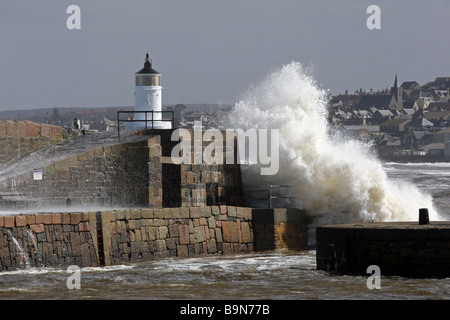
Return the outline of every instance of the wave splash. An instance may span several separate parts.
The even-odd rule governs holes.
[[[419,208],[428,208],[430,212],[430,219],[437,219],[437,213],[434,208],[431,195],[425,194],[413,184],[389,180],[380,160],[375,156],[369,144],[342,136],[340,132],[330,127],[327,120],[327,92],[319,87],[314,79],[299,61],[284,65],[248,90],[241,101],[236,104],[229,115],[229,126],[245,130],[255,128],[280,129],[279,170],[275,176],[260,176],[258,164],[242,167],[244,189],[259,189],[270,184],[276,184],[296,186],[292,188],[280,189],[284,196],[293,197],[284,201],[283,206],[300,208],[331,223],[362,221],[417,221]]]

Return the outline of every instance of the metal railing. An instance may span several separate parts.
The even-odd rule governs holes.
[[[254,201],[267,201],[268,208],[272,209],[273,207],[273,200],[276,199],[292,199],[297,197],[290,196],[286,196],[274,195],[274,189],[287,188],[294,188],[299,186],[283,185],[270,185],[269,184],[268,189],[249,189],[248,192],[249,202],[250,207]],[[261,195],[259,196],[261,197],[256,197],[252,195],[256,193]],[[263,193],[263,195],[260,194]]]
[[[154,123],[169,122],[171,123],[171,128],[174,128],[174,111],[117,111],[117,117],[118,135],[119,139],[120,137],[120,123],[123,122],[144,122],[145,124],[145,130],[149,129],[148,128],[148,123],[151,122],[151,128],[153,132],[154,127]],[[145,114],[145,118],[141,120],[131,119],[120,119],[120,114],[135,114],[138,113],[143,113]],[[167,113],[171,115],[170,119],[159,119],[154,119],[154,114],[162,114],[161,118],[163,118],[164,113],[168,114]],[[151,119],[148,118],[148,114],[151,114]]]

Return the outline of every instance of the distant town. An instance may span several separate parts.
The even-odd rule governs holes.
[[[375,92],[371,90],[367,91],[362,89],[352,93],[348,92],[330,97],[329,104],[329,123],[340,127],[350,136],[372,142],[380,157],[388,160],[425,161],[439,161],[446,160],[450,155],[450,77],[438,77],[433,81],[420,85],[415,81],[407,81],[399,85],[396,74],[392,88]]]
[[[434,80],[422,85],[415,81],[406,81],[399,85],[396,74],[391,88],[376,91],[360,89],[354,92],[348,92],[329,96],[329,111],[328,118],[330,125],[340,128],[348,136],[366,141],[371,143],[382,159],[395,161],[399,160],[412,161],[447,161],[450,157],[450,77],[438,77]],[[55,107],[46,109],[6,111],[0,112],[0,119],[25,120],[56,125],[64,127],[72,127],[75,120],[79,122],[84,130],[93,131],[117,131],[117,111],[133,111],[132,105],[123,107],[93,108],[71,108]],[[162,106],[164,111],[173,111],[175,127],[192,128],[195,121],[201,120],[204,128],[216,128],[222,130],[226,129],[223,122],[224,117],[231,109],[232,105],[204,104],[179,104]]]

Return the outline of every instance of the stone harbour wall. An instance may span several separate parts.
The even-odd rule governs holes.
[[[27,154],[55,143],[62,141],[64,138],[64,130],[62,127],[45,124],[41,124],[28,121],[0,120],[0,164],[19,158]]]
[[[10,215],[0,215],[0,271],[22,269],[36,267],[66,267],[73,264],[82,267],[102,266],[172,257],[187,257],[211,254],[216,255],[241,254],[265,250],[299,250],[307,248],[304,215],[297,209],[283,209],[267,210],[261,215],[260,209],[221,205],[217,206],[168,208],[161,209],[138,208],[91,212],[45,213]]]
[[[6,194],[11,193],[23,194],[29,199],[33,199],[41,205],[52,206],[81,205],[122,206],[148,206],[149,200],[149,172],[148,168],[149,156],[149,148],[146,141],[126,143],[96,148],[89,151],[71,156],[41,168],[35,168],[42,170],[42,180],[34,180],[32,171],[5,180],[0,183],[0,191]]]
[[[316,232],[317,252],[316,250],[317,269],[343,274],[367,274],[367,268],[371,265],[377,265],[380,269],[381,275],[397,275],[415,278],[432,277],[450,277],[450,222],[433,222],[428,225],[420,225],[416,222],[400,222],[398,223],[369,223],[345,225],[325,226],[317,227]]]
[[[85,266],[98,266],[97,249],[95,230],[91,228],[95,219],[95,213],[44,213],[12,216],[0,216],[0,271],[23,269],[33,267],[62,266],[74,265]]]
[[[104,212],[102,218],[104,244],[105,264],[112,264],[176,256],[183,257],[200,254],[219,254],[246,253],[254,251],[253,244],[253,233],[251,227],[251,208],[224,206],[213,206],[211,207],[183,207],[179,208],[127,210]]]
[[[171,146],[166,140],[170,130],[160,135],[136,142],[121,143],[100,147],[64,158],[46,166],[33,168],[42,170],[42,180],[34,180],[34,174],[32,170],[0,181],[0,209],[16,209],[33,208],[36,204],[41,206],[90,205],[116,207],[199,207],[217,205],[243,206],[241,173],[239,164],[234,165],[174,164],[170,156]]]
[[[265,250],[299,250],[306,249],[308,246],[306,222],[305,212],[301,210],[292,208],[280,208],[276,209],[253,209],[253,220],[252,220],[255,232],[255,240],[256,250],[260,251]]]
[[[206,207],[151,209],[129,209],[98,212],[46,213],[0,216],[0,271],[21,269],[32,267],[64,267],[70,265],[77,265],[81,267],[110,265],[129,262],[143,261],[167,257],[185,257],[206,254],[219,254],[248,253],[254,251],[254,237],[252,225],[252,208],[225,206],[210,206]]]

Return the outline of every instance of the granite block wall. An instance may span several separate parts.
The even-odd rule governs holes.
[[[0,120],[0,164],[19,158],[27,154],[55,143],[62,141],[64,138],[64,130],[62,127],[45,124],[41,124],[28,121]]]
[[[46,213],[0,216],[0,271],[22,269],[33,267],[65,267],[69,265],[76,265],[80,267],[110,265],[129,262],[143,261],[167,257],[186,257],[196,255],[246,253],[254,251],[254,238],[252,224],[252,208],[225,206],[210,206],[205,207],[150,209],[129,209],[98,212]]]
[[[95,230],[93,227],[94,213],[43,213],[39,214],[8,216],[0,216],[0,271],[22,269],[36,267],[58,267],[71,265],[88,266],[99,266],[97,255]]]
[[[34,180],[32,171],[0,182],[0,190],[4,193],[21,193],[25,195],[28,202],[36,203],[42,206],[96,205],[103,206],[148,206],[149,200],[149,172],[148,168],[149,156],[149,148],[146,140],[141,142],[129,143],[101,147],[60,160],[42,168],[35,168],[42,170],[42,180]],[[20,202],[15,205],[20,206]]]
[[[251,208],[239,208],[231,206],[208,206],[206,207],[185,207],[177,208],[121,210],[102,213],[103,226],[104,249],[105,264],[113,264],[169,257],[187,257],[192,255],[246,253],[254,251],[253,234],[251,223]]]
[[[119,207],[167,207],[221,205],[225,204],[243,206],[240,165],[209,165],[173,164],[171,157],[166,156],[168,145],[160,142],[170,131],[161,135],[153,136],[146,140],[101,147],[82,153],[71,156],[41,168],[36,164],[36,169],[42,169],[42,180],[34,180],[32,171],[1,181],[0,185],[0,209],[21,208],[32,207],[36,204],[43,206],[88,205]],[[24,196],[21,201],[5,201],[1,196],[6,194],[20,194]]]

